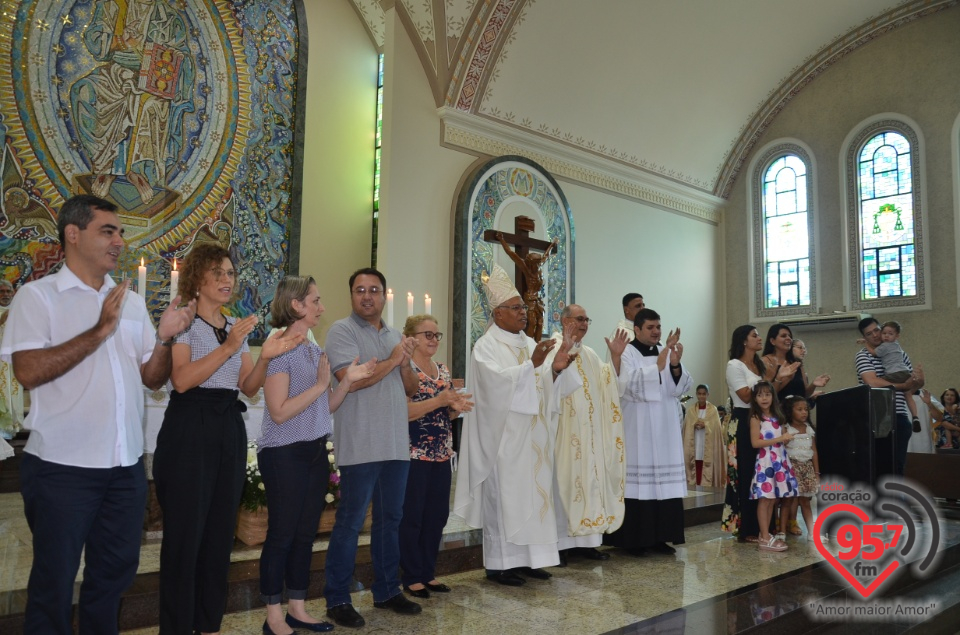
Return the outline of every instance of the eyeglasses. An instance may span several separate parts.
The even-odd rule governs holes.
[[[588,325],[592,324],[592,319],[582,316],[572,316],[572,319],[576,320],[577,322],[581,324],[585,323]]]
[[[358,286],[352,290],[353,295],[362,296],[368,293],[371,295],[378,295],[382,293],[382,289],[377,286],[373,286],[369,287]]]
[[[525,304],[516,304],[514,305],[501,305],[495,308],[510,310],[517,312],[527,309]]]
[[[426,339],[431,341],[435,340],[439,342],[443,337],[443,333],[437,332],[426,331],[424,332],[414,333],[414,335],[423,335]]]
[[[225,270],[219,267],[217,267],[210,270],[214,278],[218,280],[225,276],[229,280],[235,280],[237,275],[235,270]]]

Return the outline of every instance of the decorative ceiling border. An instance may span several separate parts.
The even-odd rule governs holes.
[[[487,156],[520,155],[538,163],[558,178],[564,178],[598,189],[712,223],[718,224],[725,201],[711,194],[569,145],[535,133],[509,126],[498,121],[472,114],[448,106],[437,109],[442,123],[441,141],[444,146],[461,148]]]
[[[747,123],[725,159],[713,192],[717,196],[727,199],[747,157],[773,120],[802,89],[820,74],[849,54],[878,37],[918,19],[957,5],[960,0],[912,0],[868,21],[824,47],[812,56],[780,84],[765,101]]]
[[[489,63],[496,59],[496,50],[502,46],[504,34],[509,32],[509,28],[513,21],[509,18],[522,10],[526,0],[496,0],[496,4],[484,20],[475,22],[466,38],[467,42],[463,50],[469,52],[469,58],[461,56],[458,60],[451,78],[446,97],[446,104],[468,112],[475,110],[475,101],[482,92],[482,86],[492,67]],[[478,42],[475,48],[469,46],[474,41]]]

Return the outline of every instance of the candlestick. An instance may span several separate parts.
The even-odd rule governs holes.
[[[177,261],[174,257],[173,263],[173,267],[171,273],[170,296],[170,302],[172,303],[176,297],[178,293],[178,283],[179,273],[177,269]]]
[[[408,292],[407,297],[407,312],[408,317],[413,316],[414,314],[414,297],[412,292]]]
[[[141,264],[138,268],[138,289],[137,291],[140,296],[145,299],[146,297],[146,284],[147,268],[145,267],[144,258],[141,258]]]
[[[431,313],[432,301],[429,294],[425,294],[425,311],[426,315]]]
[[[394,294],[392,289],[388,289],[386,294],[387,302],[387,324],[391,327],[395,327],[394,320]]]

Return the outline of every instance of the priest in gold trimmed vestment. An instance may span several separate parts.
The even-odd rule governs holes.
[[[688,402],[683,425],[683,441],[688,487],[700,485],[716,488],[726,487],[727,460],[726,431],[722,424],[717,408],[707,400],[709,396],[709,386],[702,384],[696,388],[697,399],[695,403]]]
[[[524,333],[527,308],[506,272],[495,263],[492,274],[483,280],[493,322],[473,347],[467,378],[468,389],[474,394],[475,410],[464,417],[454,508],[454,513],[463,518],[469,526],[483,528],[483,558],[488,580],[515,587],[525,583],[527,577],[546,579],[551,575],[540,568],[558,564],[553,465],[557,401],[579,387],[579,375],[570,371],[572,338],[565,339],[551,365],[543,363],[547,354],[555,345],[553,339],[538,343]]]
[[[566,372],[579,374],[582,386],[560,401],[555,458],[558,545],[563,563],[568,555],[578,555],[595,560],[606,560],[609,555],[596,549],[602,543],[602,534],[614,531],[622,524],[624,512],[625,462],[622,420],[617,377],[611,364],[603,362],[594,350],[581,343],[589,328],[590,319],[582,306],[570,304],[561,311],[561,323],[565,330],[570,327],[579,353]],[[545,363],[551,363],[563,335],[557,332],[553,337],[559,344],[548,355]],[[625,339],[626,333],[616,335]]]

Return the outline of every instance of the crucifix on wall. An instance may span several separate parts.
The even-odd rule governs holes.
[[[482,237],[486,242],[499,243],[507,254],[515,264],[515,278],[522,298],[527,307],[527,318],[526,334],[538,342],[542,338],[544,323],[544,305],[540,298],[540,293],[543,287],[542,267],[559,241],[555,239],[551,242],[540,240],[529,236],[535,227],[534,219],[524,216],[514,218],[514,234],[505,234],[498,230],[485,230]],[[511,249],[511,244],[516,250]]]

